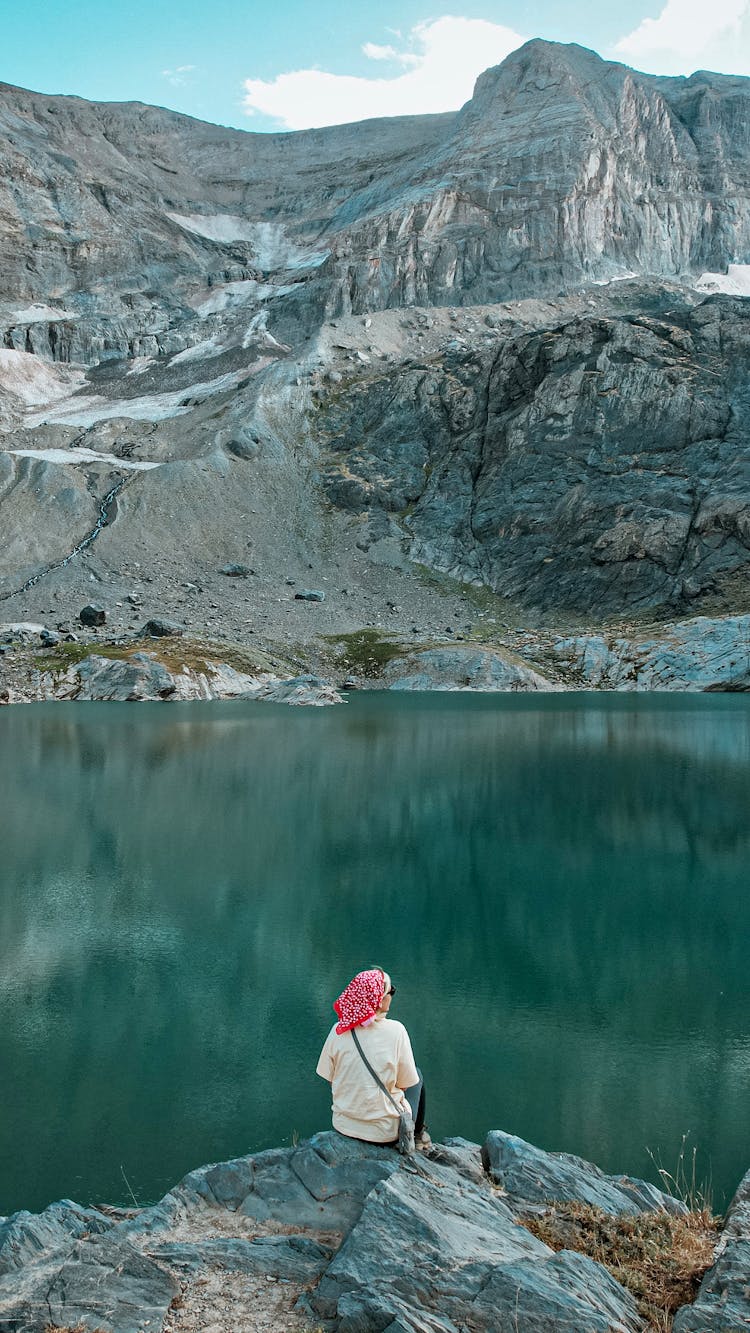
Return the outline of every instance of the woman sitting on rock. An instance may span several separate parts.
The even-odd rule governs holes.
[[[339,1020],[330,1031],[321,1053],[316,1073],[332,1084],[332,1120],[334,1128],[343,1135],[367,1142],[394,1145],[398,1143],[400,1113],[411,1111],[417,1147],[424,1149],[432,1145],[424,1123],[424,1090],[422,1077],[415,1064],[409,1036],[403,1024],[387,1017],[395,990],[388,975],[382,968],[374,967],[357,974],[333,1004]],[[382,1089],[368,1068],[364,1056],[383,1085]]]

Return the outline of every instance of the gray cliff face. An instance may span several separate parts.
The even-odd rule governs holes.
[[[0,298],[29,302],[72,297],[77,314],[121,317],[113,339],[156,338],[163,331],[153,306],[176,317],[200,282],[289,270],[331,314],[414,304],[477,304],[563,290],[629,272],[675,276],[717,269],[750,254],[750,98],[747,80],[701,73],[685,79],[656,79],[604,61],[584,48],[532,41],[478,79],[473,99],[456,115],[399,118],[287,135],[259,135],[224,129],[141,104],[96,104],[29,93],[0,84],[0,123],[4,136],[4,184],[0,193],[0,221],[9,240],[0,275]],[[246,227],[204,236],[183,221],[203,215],[242,218]],[[44,331],[53,353],[71,349],[71,332],[63,328]],[[262,229],[282,224],[291,242],[271,253]]]
[[[732,582],[747,565],[750,542],[750,452],[746,369],[750,313],[742,300],[710,299],[696,309],[671,310],[663,315],[583,316],[470,346],[451,338],[438,354],[395,369],[381,368],[345,381],[322,403],[315,429],[328,434],[330,459],[324,482],[333,501],[356,512],[377,505],[399,517],[413,557],[456,577],[484,582],[503,595],[543,608],[599,614],[622,608],[684,609],[710,594],[732,598]]]
[[[750,230],[748,183],[750,116],[746,80],[703,74],[688,79],[658,80],[606,62],[584,48],[533,41],[481,76],[472,99],[459,114],[439,151],[428,159],[416,180],[404,176],[396,204],[388,207],[382,192],[355,196],[333,221],[348,226],[332,247],[340,267],[349,255],[349,309],[408,304],[470,304],[569,291],[582,283],[636,273],[673,276],[719,268],[749,252]],[[357,256],[362,247],[385,249],[388,259],[373,267],[371,256]]]
[[[457,114],[381,120],[287,135],[247,135],[139,104],[95,104],[0,86],[0,591],[10,621],[64,619],[88,599],[92,579],[110,592],[111,612],[145,579],[157,582],[158,613],[183,620],[188,599],[197,628],[241,637],[250,605],[268,630],[292,643],[308,637],[277,611],[287,585],[328,589],[314,632],[346,632],[393,614],[392,629],[432,644],[445,617],[413,576],[415,562],[465,583],[484,585],[524,617],[561,619],[745,612],[750,540],[746,300],[698,289],[699,276],[750,260],[750,80],[703,73],[682,80],[643,76],[580,48],[533,41],[479,78],[472,100]],[[241,597],[217,574],[227,564],[252,565],[255,582]],[[112,489],[95,548],[84,546]]]

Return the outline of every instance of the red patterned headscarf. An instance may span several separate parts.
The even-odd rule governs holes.
[[[373,1021],[376,1013],[382,1002],[385,990],[385,980],[382,971],[372,969],[358,973],[334,1003],[333,1007],[340,1020],[336,1027],[336,1033],[341,1034],[357,1026],[369,1026]]]

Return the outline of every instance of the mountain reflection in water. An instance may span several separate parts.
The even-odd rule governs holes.
[[[0,1214],[70,1195],[84,1202],[123,1199],[123,1168],[140,1201],[154,1199],[191,1167],[310,1133],[329,1124],[328,1090],[313,1074],[318,1051],[333,1016],[330,1003],[353,971],[374,961],[389,968],[399,989],[393,1015],[406,1021],[428,1080],[432,1136],[480,1137],[491,1127],[504,1127],[538,1143],[591,1157],[606,1169],[655,1176],[647,1148],[673,1167],[683,1133],[699,1146],[699,1172],[711,1170],[718,1205],[747,1168],[746,1109],[750,1054],[748,861],[750,850],[750,702],[739,697],[415,696],[361,695],[340,709],[306,710],[260,705],[39,705],[2,710],[0,721]]]

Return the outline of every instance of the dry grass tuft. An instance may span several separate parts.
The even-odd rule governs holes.
[[[601,1263],[632,1295],[649,1329],[669,1333],[675,1313],[680,1307],[693,1301],[702,1277],[711,1265],[721,1222],[705,1208],[676,1217],[665,1212],[612,1216],[593,1206],[572,1202],[554,1204],[542,1215],[524,1220],[523,1225],[554,1250],[569,1249],[582,1253]]]
[[[45,1325],[44,1333],[107,1333],[102,1329],[88,1330],[86,1325],[79,1323],[75,1327],[69,1326],[60,1326],[52,1324]]]

